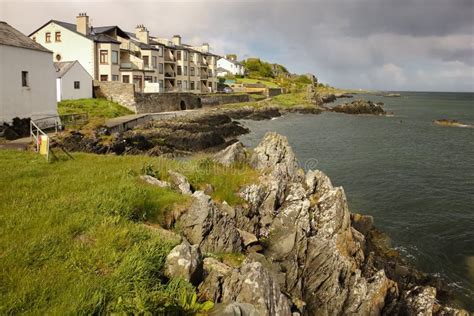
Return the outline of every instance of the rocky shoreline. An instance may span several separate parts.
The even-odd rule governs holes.
[[[178,227],[183,242],[174,248],[166,259],[165,274],[168,278],[181,277],[189,280],[197,286],[199,299],[203,301],[211,300],[216,303],[214,315],[432,315],[469,315],[466,311],[448,307],[451,297],[447,286],[440,280],[428,276],[407,265],[395,250],[391,249],[384,234],[375,229],[372,217],[350,213],[343,187],[334,187],[325,174],[317,170],[304,171],[299,168],[297,160],[286,138],[270,132],[252,152],[237,142],[214,155],[214,160],[231,168],[234,163],[246,163],[260,172],[259,182],[242,187],[239,193],[243,203],[233,206],[213,201],[205,192],[193,190],[183,175],[172,176],[169,184],[157,179],[146,182],[172,187],[181,193],[191,196],[192,202],[187,210],[174,215],[173,227]],[[232,253],[243,257],[239,264],[230,264],[211,254]]]

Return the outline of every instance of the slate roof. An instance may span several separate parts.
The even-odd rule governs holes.
[[[114,38],[102,33],[109,31],[116,27],[119,28],[116,26],[96,27],[92,28],[92,32],[87,36],[77,31],[76,24],[55,20],[50,20],[39,28],[32,32],[29,36],[31,36],[38,31],[50,23],[54,23],[63,27],[77,34],[99,43],[112,43],[119,44],[121,43]],[[127,34],[126,33],[120,30],[123,34]]]
[[[14,28],[4,21],[0,21],[0,45],[4,45],[22,48],[40,51],[44,52],[53,53],[41,45],[37,43],[22,33]]]
[[[56,77],[58,78],[62,78],[74,65],[77,61],[66,61],[64,62],[54,62],[54,66],[56,71]]]

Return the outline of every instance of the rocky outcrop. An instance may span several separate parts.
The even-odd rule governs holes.
[[[235,224],[235,220],[217,206],[208,195],[201,191],[197,191],[192,194],[193,202],[187,211],[178,220],[177,225],[186,239],[193,245],[198,245],[203,252],[238,252],[242,250],[242,244],[240,235]]]
[[[190,245],[185,239],[181,244],[172,249],[166,258],[164,269],[164,275],[169,278],[183,278],[195,284],[198,284],[202,275],[202,269],[203,263],[200,250],[197,245]]]
[[[207,249],[248,249],[247,258],[240,267],[232,268],[217,260],[205,260],[204,281],[198,286],[202,299],[211,299],[228,312],[245,313],[237,304],[250,304],[244,306],[257,311],[259,315],[288,315],[292,310],[304,315],[378,315],[405,314],[422,315],[443,311],[447,312],[453,310],[438,304],[439,294],[433,287],[416,285],[423,283],[421,279],[414,278],[405,283],[396,270],[388,265],[381,265],[380,261],[391,261],[390,257],[383,257],[380,245],[374,243],[373,217],[350,213],[343,188],[333,186],[329,178],[320,171],[309,171],[305,174],[300,168],[286,138],[269,132],[248,158],[249,163],[261,173],[258,183],[243,187],[240,194],[245,203],[240,206],[232,207],[225,204],[217,206],[201,195],[199,204],[191,212],[196,219],[183,221],[185,237]],[[236,240],[232,228],[240,235],[240,242],[230,243],[224,241]],[[251,251],[249,245],[259,245],[261,254]],[[220,214],[226,219],[218,219],[210,213]],[[216,229],[209,229],[211,221]]]
[[[214,160],[226,166],[229,166],[237,162],[245,162],[247,157],[247,153],[245,148],[241,142],[239,141],[229,146],[223,150],[214,155]]]
[[[177,172],[175,172],[171,170],[168,171],[168,172],[170,180],[174,189],[178,191],[182,194],[185,195],[191,195],[193,192],[190,184],[185,176]]]
[[[437,125],[447,127],[451,127],[474,128],[474,126],[460,122],[456,120],[446,119],[437,119],[439,120],[434,120],[433,123]]]
[[[381,105],[373,103],[372,101],[360,100],[355,100],[355,101],[348,103],[341,104],[330,108],[330,111],[334,112],[350,114],[362,114],[381,115],[385,115],[387,114]]]
[[[155,178],[155,177],[148,175],[143,175],[139,178],[151,185],[157,186],[163,188],[169,188],[171,187],[170,183]]]

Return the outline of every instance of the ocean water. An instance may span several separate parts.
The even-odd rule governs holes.
[[[448,118],[474,125],[474,93],[442,93],[402,92],[398,99],[372,95],[361,95],[356,97],[385,103],[384,109],[394,113],[394,117],[356,116],[334,113],[324,113],[320,115],[291,114],[269,121],[242,121],[252,132],[240,138],[246,146],[255,147],[267,131],[275,131],[287,137],[303,169],[320,169],[330,177],[334,185],[344,187],[351,211],[373,215],[375,219],[375,225],[391,237],[393,245],[411,262],[423,271],[442,276],[459,292],[460,304],[469,310],[474,310],[474,128],[440,127],[431,122],[436,119]],[[341,99],[336,102],[346,102],[352,99]]]

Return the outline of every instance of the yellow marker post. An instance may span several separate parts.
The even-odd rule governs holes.
[[[39,152],[41,155],[45,155],[48,156],[49,152],[49,137],[46,135],[41,135],[39,140],[40,140]]]

